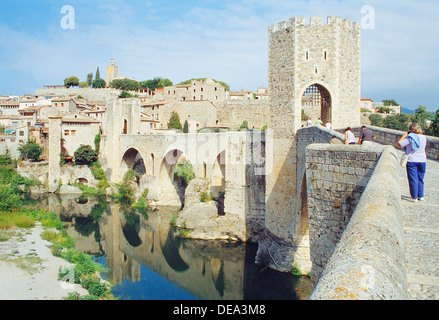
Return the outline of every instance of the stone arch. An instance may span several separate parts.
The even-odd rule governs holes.
[[[79,179],[78,177],[75,181],[75,183],[81,183],[87,185],[88,183],[88,179],[81,177]]]
[[[301,96],[301,108],[312,118],[314,123],[319,117],[323,123],[330,122],[332,123],[332,98],[330,92],[324,85],[315,82],[306,87]]]
[[[225,162],[225,150],[223,150],[223,151],[219,153],[212,164],[211,181],[212,188],[211,189],[211,190],[215,196],[216,195],[220,192],[224,192],[225,190],[225,169],[226,171]]]
[[[214,161],[212,165],[211,178],[211,184],[210,191],[212,196],[217,200],[218,204],[218,214],[224,214],[225,186],[226,188],[226,153],[223,149],[217,156]]]
[[[141,227],[140,226],[140,218],[137,214],[129,213],[131,221],[125,221],[125,224],[122,225],[122,232],[126,240],[130,246],[134,247],[138,247],[142,244],[142,240],[139,235]]]
[[[129,148],[124,154],[122,158],[121,168],[121,172],[125,172],[131,169],[135,172],[136,180],[138,184],[140,180],[140,177],[146,173],[146,168],[144,160],[142,156],[138,150],[134,148]]]
[[[182,185],[181,182],[177,181],[174,177],[176,166],[180,163],[187,160],[186,156],[183,151],[178,149],[174,148],[165,153],[165,154],[158,169],[158,178],[159,196],[161,204],[165,205],[176,206],[184,206],[184,198],[185,186]]]

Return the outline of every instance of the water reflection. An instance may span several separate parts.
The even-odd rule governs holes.
[[[108,268],[107,279],[119,285],[114,288],[122,298],[149,299],[156,297],[151,290],[167,291],[182,291],[182,294],[161,296],[157,299],[187,299],[194,298],[212,300],[226,299],[231,300],[307,299],[311,291],[311,281],[303,277],[296,277],[268,269],[263,271],[254,261],[256,245],[215,241],[188,240],[178,237],[176,231],[170,226],[169,221],[178,208],[162,207],[146,213],[138,213],[128,210],[120,205],[101,198],[80,199],[76,196],[62,196],[50,194],[47,199],[47,206],[49,210],[57,213],[63,221],[68,222],[67,232],[73,238],[78,249],[95,255]],[[156,280],[158,286],[144,285],[146,274],[150,279],[154,273],[161,280]],[[129,290],[135,284],[142,293],[136,296]]]

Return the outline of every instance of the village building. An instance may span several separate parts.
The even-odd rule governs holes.
[[[173,111],[177,112],[180,118],[182,124],[183,126],[186,119],[188,122],[190,132],[195,132],[202,128],[215,126],[218,123],[217,118],[217,107],[211,101],[203,100],[185,100],[181,101],[175,100],[173,101],[168,101],[145,103],[141,105],[141,112],[150,117],[151,119],[157,121],[153,123],[154,129],[167,129],[167,124]]]
[[[156,90],[156,101],[167,101],[171,100],[184,101],[210,101],[213,103],[218,103],[224,101],[226,96],[226,91],[225,87],[210,78],[206,78],[204,81],[198,80],[193,80],[188,84],[177,85],[165,87],[161,90]]]
[[[83,114],[77,113],[73,113],[69,114],[62,115],[61,126],[61,137],[64,141],[64,146],[70,155],[73,156],[74,152],[82,145],[90,145],[94,149],[94,142],[95,136],[99,133],[101,122],[91,118]]]

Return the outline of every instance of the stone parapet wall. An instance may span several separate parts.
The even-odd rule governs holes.
[[[314,144],[307,147],[306,152],[306,178],[308,205],[309,226],[312,269],[311,274],[312,281],[316,282],[325,267],[345,229],[365,189],[383,149],[379,146],[363,146]]]
[[[121,92],[121,90],[114,89],[110,88],[52,88],[48,89],[36,89],[34,93],[38,96],[61,96],[76,95],[80,95],[88,100],[95,101],[104,101],[108,99],[117,98]]]
[[[326,265],[311,295],[310,300],[329,300],[333,299],[342,300],[352,299],[365,300],[376,300],[407,299],[407,278],[404,253],[403,223],[401,213],[401,196],[399,183],[397,178],[399,166],[395,149],[390,147],[385,147],[349,222]],[[325,151],[323,146],[312,146],[308,148],[311,156],[315,153]],[[327,224],[322,224],[319,230],[331,230],[331,226]],[[376,151],[372,150],[368,153],[363,156],[371,157],[376,155]],[[374,148],[374,144],[368,144],[367,148]],[[331,147],[327,147],[326,155],[331,151]],[[311,159],[309,164],[310,170],[313,165]],[[332,215],[338,215],[336,211]],[[316,220],[315,216],[310,220]],[[353,147],[358,149],[362,147]]]
[[[404,131],[400,131],[396,130],[379,127],[371,126],[366,126],[373,131],[376,137],[375,141],[381,144],[388,145],[398,148],[397,142],[401,137],[404,133]],[[426,153],[429,159],[439,160],[439,137],[427,136],[427,140]],[[360,134],[361,127],[356,127],[352,129],[357,139],[359,138]]]

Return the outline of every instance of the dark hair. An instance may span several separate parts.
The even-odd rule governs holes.
[[[353,130],[349,127],[348,126],[345,130],[345,132],[347,131],[351,131]]]
[[[366,129],[366,126],[363,125],[361,128],[362,129]]]

